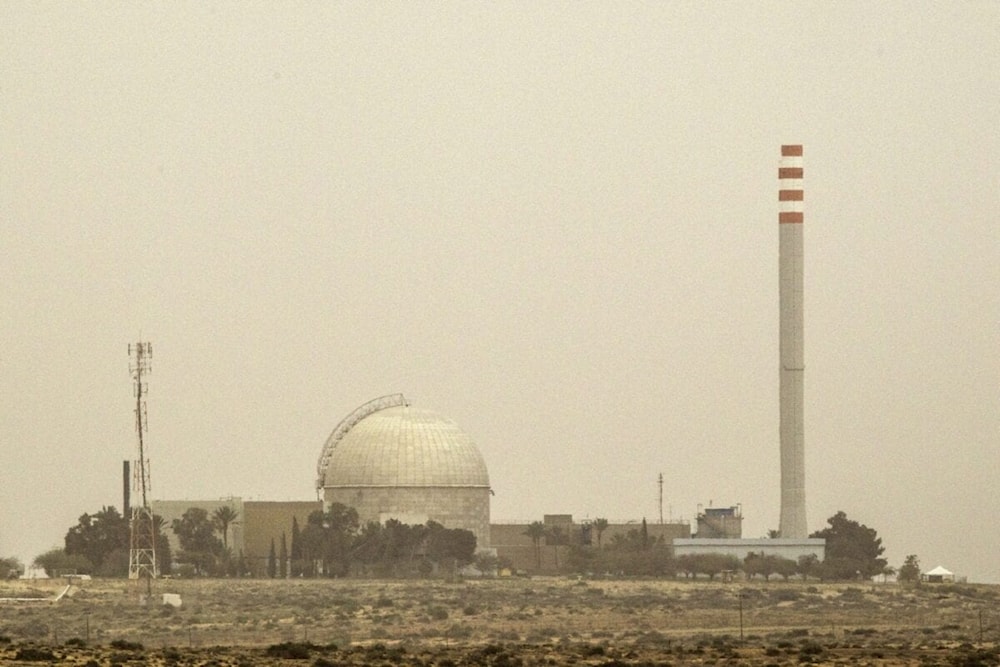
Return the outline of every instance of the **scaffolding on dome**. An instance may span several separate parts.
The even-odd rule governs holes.
[[[402,393],[396,393],[379,397],[365,403],[354,410],[337,425],[325,443],[317,464],[317,479],[316,484],[317,494],[321,493],[324,483],[327,469],[331,456],[337,445],[355,425],[375,412],[393,407],[407,407],[408,403]]]

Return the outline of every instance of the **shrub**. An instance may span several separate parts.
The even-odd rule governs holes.
[[[15,656],[15,660],[20,660],[28,662],[41,661],[52,661],[56,659],[54,654],[49,650],[29,646],[19,648]]]
[[[312,649],[316,648],[313,644],[309,643],[295,642],[282,642],[282,643],[271,645],[265,650],[265,654],[269,657],[298,660],[302,660],[309,659]]]

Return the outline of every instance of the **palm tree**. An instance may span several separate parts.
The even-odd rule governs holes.
[[[230,506],[226,505],[218,508],[212,515],[213,522],[222,535],[224,547],[228,551],[228,529],[230,525],[236,523],[239,517],[238,512]]]
[[[557,570],[559,567],[559,554],[558,549],[560,544],[564,541],[565,533],[562,527],[558,525],[552,525],[548,532],[548,537],[551,541],[553,547],[555,564]]]
[[[525,535],[531,538],[534,548],[536,559],[536,565],[539,570],[541,567],[541,559],[540,542],[547,532],[543,523],[539,521],[535,521],[530,524],[523,533]]]
[[[608,528],[609,523],[606,518],[595,518],[593,522],[593,526],[597,533],[598,548],[601,548],[602,533]]]

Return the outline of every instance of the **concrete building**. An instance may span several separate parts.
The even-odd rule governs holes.
[[[322,511],[322,503],[316,499],[312,501],[247,501],[243,502],[244,540],[244,562],[249,572],[254,576],[265,576],[267,569],[267,561],[272,541],[278,549],[284,535],[287,548],[291,550],[292,530],[293,522],[297,522],[299,529],[305,528],[308,517],[313,511]]]
[[[150,505],[154,515],[162,516],[164,523],[164,532],[175,556],[181,548],[177,537],[171,528],[174,520],[179,519],[191,508],[204,509],[209,518],[221,507],[230,507],[236,514],[236,519],[229,525],[225,541],[234,559],[242,558],[248,572],[254,576],[265,576],[267,569],[267,562],[272,542],[278,547],[284,535],[287,549],[291,547],[292,527],[296,520],[300,529],[305,527],[309,514],[323,509],[321,501],[245,501],[237,496],[214,500],[153,500]],[[217,534],[221,541],[223,535]]]
[[[228,528],[228,534],[226,540],[222,540],[222,535],[218,535],[219,539],[227,543],[232,553],[237,556],[244,548],[244,532],[246,525],[244,520],[243,499],[236,497],[230,497],[211,500],[200,499],[192,500],[150,500],[150,506],[154,516],[160,516],[163,520],[163,527],[162,532],[166,535],[172,552],[176,554],[181,548],[178,538],[171,528],[175,519],[179,520],[190,508],[196,508],[204,510],[210,520],[214,512],[223,507],[228,507],[235,511],[238,517]]]
[[[394,519],[407,524],[423,524],[432,519],[446,527],[470,530],[476,537],[478,550],[490,547],[490,489],[488,473],[483,457],[471,438],[452,421],[430,411],[411,407],[400,394],[380,398],[363,405],[346,417],[334,430],[323,447],[317,468],[317,487],[322,491],[324,507],[337,503],[355,508],[362,523]]]
[[[641,530],[641,521],[634,521],[610,523],[599,534],[592,521],[575,522],[570,514],[549,514],[543,516],[542,523],[548,531],[557,526],[562,534],[558,544],[550,537],[543,537],[540,550],[536,553],[533,539],[525,534],[531,522],[497,523],[490,525],[491,545],[495,550],[497,557],[514,569],[532,572],[537,571],[555,571],[557,559],[560,564],[564,563],[568,552],[574,545],[607,546],[618,540],[627,538],[630,532]],[[675,538],[689,538],[692,531],[688,522],[673,522],[661,524],[647,522],[647,536],[653,542],[669,546]]]
[[[698,513],[697,520],[697,528],[696,537],[716,539],[723,538],[738,539],[742,537],[742,514],[739,506],[724,508],[706,508]]]

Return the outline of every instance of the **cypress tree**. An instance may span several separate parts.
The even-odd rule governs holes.
[[[279,575],[282,578],[287,578],[290,574],[288,563],[288,553],[286,535],[283,531],[281,538],[280,546]]]
[[[297,518],[293,516],[291,535],[291,545],[290,554],[291,560],[292,576],[299,576],[302,572],[302,550],[300,530],[298,525]]]
[[[276,560],[275,543],[273,537],[271,538],[270,548],[267,565],[267,573],[270,578],[275,578],[277,571],[276,567],[277,565]]]

